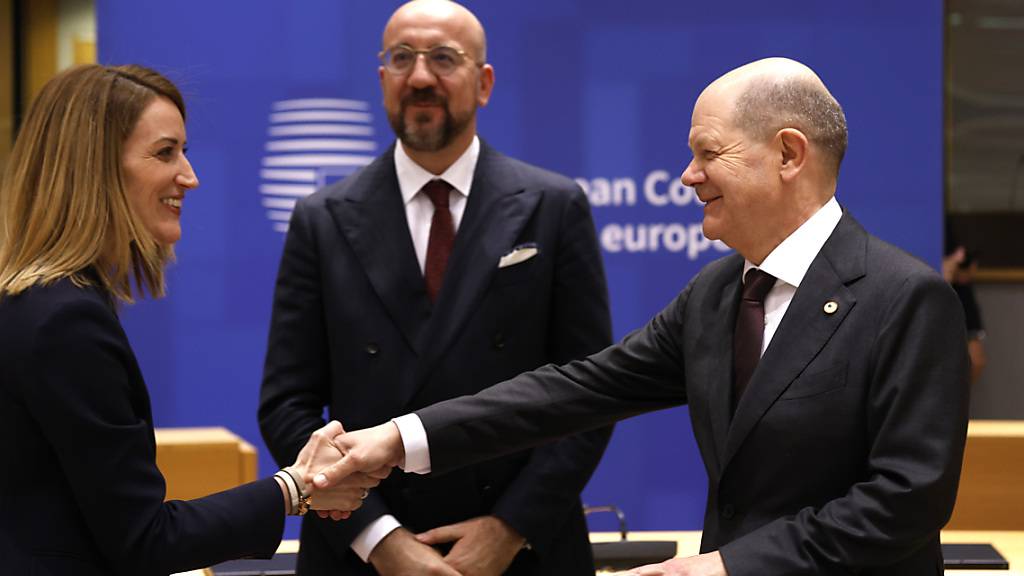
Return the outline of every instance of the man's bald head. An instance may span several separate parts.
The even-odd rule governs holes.
[[[384,30],[382,41],[382,49],[387,50],[394,44],[393,39],[408,24],[423,25],[427,23],[444,23],[447,29],[451,30],[473,60],[480,64],[486,63],[486,36],[482,25],[473,13],[461,5],[450,0],[411,0],[401,6],[393,13]]]
[[[791,60],[776,58],[754,62],[731,71],[710,84],[697,99],[692,116],[689,143],[694,155],[681,178],[684,185],[694,187],[699,198],[705,202],[703,228],[707,238],[721,240],[757,264],[825,204],[835,193],[839,166],[846,146],[846,126],[841,108],[815,74],[806,66]]]
[[[782,58],[770,58],[753,62],[728,72],[709,86],[707,90],[723,91],[722,95],[734,98],[733,124],[758,140],[765,141],[773,137],[780,129],[793,128],[803,133],[812,144],[822,152],[828,168],[836,177],[847,146],[847,126],[843,110],[816,74],[808,67],[793,60]]]

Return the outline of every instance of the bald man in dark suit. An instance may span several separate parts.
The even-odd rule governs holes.
[[[622,342],[584,360],[527,373],[474,396],[444,402],[377,427],[336,437],[335,441],[348,455],[315,480],[325,486],[354,470],[399,463],[407,470],[442,472],[495,455],[650,410],[686,403],[709,478],[701,555],[636,569],[631,574],[762,576],[844,574],[899,576],[937,575],[943,572],[939,533],[952,511],[960,472],[967,421],[967,366],[963,318],[955,295],[936,272],[913,257],[867,233],[835,200],[836,182],[847,139],[845,118],[839,105],[811,69],[791,60],[776,58],[752,63],[727,73],[705,89],[695,104],[689,141],[694,156],[681,178],[705,201],[704,232],[738,251],[706,266],[664,310]]]
[[[310,432],[323,425],[323,411],[351,426],[366,427],[455,396],[468,394],[547,363],[563,363],[597,351],[611,344],[610,317],[602,264],[587,198],[572,180],[502,155],[476,135],[476,110],[487,103],[495,82],[482,26],[468,10],[450,1],[420,0],[400,6],[385,27],[379,73],[385,107],[399,141],[365,169],[298,202],[292,218],[278,277],[259,413],[262,435],[277,460],[290,463]],[[343,523],[309,517],[303,523],[298,569],[300,574],[593,574],[593,563],[579,495],[603,454],[612,429],[603,428],[438,477],[395,474],[367,495],[364,506]]]

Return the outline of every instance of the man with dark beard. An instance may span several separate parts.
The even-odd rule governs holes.
[[[597,351],[611,343],[610,320],[602,264],[586,196],[571,180],[501,155],[476,136],[476,110],[489,102],[495,73],[487,62],[484,29],[470,11],[450,1],[418,0],[399,7],[384,29],[379,75],[385,107],[398,142],[366,168],[296,204],[279,271],[259,412],[262,433],[277,461],[291,462],[311,432],[323,425],[323,410],[352,428],[368,427],[447,398],[471,393],[546,363],[563,363]],[[311,515],[303,522],[299,574],[594,574],[579,495],[599,460],[612,430],[607,427],[436,478],[396,473],[366,496],[364,506],[344,522],[329,522]]]

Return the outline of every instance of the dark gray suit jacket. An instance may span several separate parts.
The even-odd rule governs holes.
[[[260,404],[261,431],[278,463],[292,462],[308,435],[323,424],[323,407],[350,430],[370,426],[439,401],[469,393],[550,362],[563,363],[593,353],[611,344],[609,309],[601,259],[586,197],[571,180],[504,156],[482,143],[471,190],[437,304],[430,303],[411,239],[390,150],[360,172],[299,202],[292,218],[279,273]],[[350,548],[351,541],[372,521],[389,512],[415,532],[491,513],[505,520],[532,544],[513,564],[513,574],[591,574],[593,569],[579,495],[604,451],[610,427],[442,476],[392,474],[349,520],[335,523],[307,515],[303,527],[299,568],[302,573],[371,573]],[[522,263],[498,269],[500,257],[523,243],[535,243],[540,254]]]
[[[967,423],[967,363],[963,317],[954,293],[933,270],[900,250],[867,234],[850,216],[845,214],[809,269],[736,410],[731,417],[732,335],[739,297],[743,258],[737,253],[707,265],[670,305],[621,343],[582,361],[525,374],[473,397],[457,399],[418,411],[428,433],[433,470],[440,472],[499,453],[643,412],[688,403],[693,429],[710,479],[701,551],[720,550],[730,576],[853,574],[907,576],[943,573],[938,533],[953,510]],[[839,306],[833,314],[824,310],[830,300]]]

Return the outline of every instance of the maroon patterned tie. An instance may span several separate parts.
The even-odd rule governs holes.
[[[758,268],[751,268],[746,275],[734,332],[734,394],[733,407],[737,406],[750,380],[760,358],[765,325],[764,300],[770,289],[774,286],[776,278]]]
[[[435,208],[431,223],[424,274],[428,295],[432,302],[436,302],[441,289],[445,272],[455,237],[455,231],[452,217],[449,207],[449,197],[452,187],[443,180],[436,179],[430,181],[422,188],[422,192],[429,197]]]

